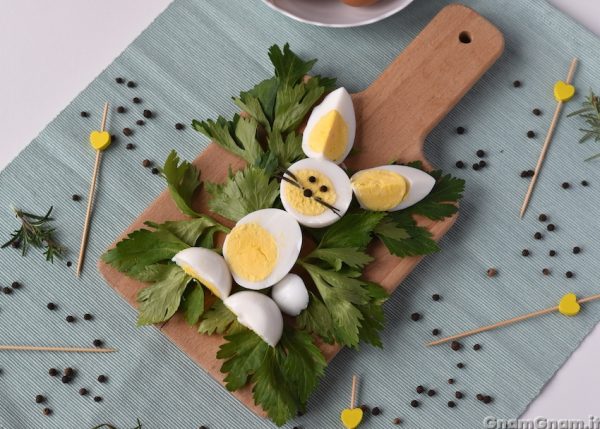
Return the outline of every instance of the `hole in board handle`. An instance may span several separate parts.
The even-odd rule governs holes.
[[[458,38],[460,42],[464,44],[468,44],[471,43],[472,40],[471,35],[468,31],[462,31],[461,33],[460,31]]]

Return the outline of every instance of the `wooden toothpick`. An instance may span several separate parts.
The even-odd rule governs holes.
[[[100,168],[102,157],[102,150],[96,150],[96,156],[88,198],[86,213],[80,246],[80,250],[76,272],[76,275],[79,276],[83,267],[87,245],[89,230],[90,220],[93,207],[94,198],[97,179]],[[104,133],[106,124],[109,103],[107,101],[104,106],[101,123],[100,131]]]
[[[354,409],[355,407],[358,378],[356,375],[353,375],[352,382],[351,400],[350,403],[350,409]]]
[[[565,101],[557,101],[556,108],[546,137],[540,154],[534,171],[534,174],[531,180],[520,211],[520,217],[522,218],[526,211],[535,186],[547,152],[553,137],[561,113],[564,105]],[[578,62],[578,58],[574,58],[571,62],[565,83],[569,85],[571,84]]]
[[[33,346],[7,345],[0,345],[0,351],[30,351],[53,352],[59,352],[82,353],[109,353],[116,352],[116,349],[100,348],[88,348],[66,347]]]
[[[532,312],[490,325],[478,328],[430,342],[425,345],[429,346],[433,346],[445,343],[463,338],[492,330],[513,324],[519,322],[540,316],[558,311],[559,309],[559,305],[552,307]],[[600,294],[594,295],[579,299],[576,300],[580,304],[600,299]]]

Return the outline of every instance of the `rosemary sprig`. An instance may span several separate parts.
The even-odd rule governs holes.
[[[99,429],[103,428],[108,429],[117,429],[116,427],[110,424],[106,423],[94,427],[94,428],[91,429]],[[137,426],[134,428],[131,429],[142,429],[142,424],[139,419],[136,419],[137,423]]]
[[[55,257],[60,258],[64,255],[65,248],[58,243],[54,238],[55,229],[47,225],[55,219],[50,216],[54,207],[50,207],[47,213],[43,216],[41,216],[26,212],[16,208],[13,208],[15,215],[21,222],[21,227],[13,232],[10,239],[0,247],[3,249],[9,246],[20,247],[22,252],[22,256],[26,256],[31,246],[32,247],[44,249],[44,254],[47,261],[53,262]]]
[[[589,128],[580,128],[580,131],[584,133],[582,137],[580,138],[579,143],[583,143],[593,138],[595,142],[600,141],[600,97],[596,95],[591,90],[589,95],[582,104],[583,108],[580,109],[569,114],[568,117],[579,116],[584,119]],[[599,153],[586,159],[586,161],[600,157],[600,153]]]

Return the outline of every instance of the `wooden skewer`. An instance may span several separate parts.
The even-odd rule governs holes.
[[[109,353],[116,352],[116,349],[100,348],[88,348],[66,347],[31,346],[7,345],[0,345],[0,351],[31,351],[54,352],[60,352],[83,353]]]
[[[356,399],[357,385],[358,381],[358,377],[355,375],[353,375],[352,382],[351,400],[350,403],[350,409],[355,409]]]
[[[426,346],[434,346],[477,334],[499,328],[536,317],[558,311],[559,307],[557,306],[548,308],[529,313],[490,325],[471,330],[458,334],[440,339],[426,344]],[[600,294],[589,296],[576,300],[580,304],[600,299]]]
[[[556,107],[549,130],[546,137],[531,180],[520,211],[520,218],[522,218],[526,211],[535,186],[547,152],[553,137],[561,113],[564,105],[564,101],[558,101]],[[570,65],[566,81],[567,84],[571,84],[578,62],[578,58],[573,58]]]
[[[80,251],[78,259],[78,263],[76,271],[76,274],[79,278],[83,265],[86,251],[89,232],[90,219],[93,207],[94,198],[97,179],[100,168],[102,157],[102,150],[97,150],[90,188],[88,198],[86,213],[80,247]],[[102,133],[105,129],[109,104],[107,101],[104,106],[100,130]]]

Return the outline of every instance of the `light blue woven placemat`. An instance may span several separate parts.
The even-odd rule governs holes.
[[[71,194],[86,192],[94,158],[84,137],[98,122],[103,101],[130,106],[127,115],[112,114],[109,123],[112,132],[134,124],[133,138],[121,137],[105,157],[84,275],[79,282],[63,262],[51,266],[34,252],[25,260],[11,250],[0,251],[0,285],[19,280],[26,286],[10,296],[0,295],[1,343],[90,344],[95,337],[120,350],[110,356],[0,353],[0,428],[86,428],[107,420],[128,428],[139,416],[147,429],[193,429],[204,423],[211,429],[274,427],[243,407],[154,328],[135,329],[135,312],[99,277],[94,265],[102,252],[163,189],[162,181],[140,166],[145,157],[160,163],[172,147],[191,160],[207,143],[192,130],[176,131],[172,124],[235,112],[228,98],[271,73],[266,54],[269,44],[289,42],[300,55],[319,58],[318,72],[339,77],[339,83],[356,92],[369,84],[447,2],[440,0],[419,0],[399,15],[365,28],[339,30],[311,27],[290,20],[253,1],[223,1],[177,0],[0,174],[0,235],[5,238],[15,224],[9,204],[32,210],[54,205],[60,239],[71,249],[69,259],[75,259],[85,206],[70,200]],[[447,334],[550,305],[568,290],[584,295],[597,292],[599,249],[595,242],[597,208],[600,204],[598,166],[581,162],[593,149],[577,144],[578,120],[562,120],[527,218],[519,222],[516,214],[527,184],[517,173],[533,166],[553,109],[551,83],[565,76],[572,55],[583,59],[575,80],[582,93],[598,81],[598,39],[540,0],[520,1],[471,0],[466,2],[497,25],[507,37],[505,55],[428,138],[426,155],[435,164],[468,180],[459,220],[442,242],[443,252],[423,261],[386,305],[387,320],[383,350],[365,347],[359,352],[345,350],[333,361],[305,416],[292,423],[307,428],[337,428],[339,411],[347,405],[351,373],[359,373],[363,380],[359,401],[382,407],[383,415],[367,419],[364,428],[390,427],[392,418],[402,416],[406,428],[479,428],[484,415],[518,416],[599,319],[600,304],[591,304],[575,319],[552,315],[464,341],[465,349],[456,353],[445,347],[423,348],[433,327]],[[476,149],[487,151],[489,167],[481,172],[454,169],[456,159],[474,162]],[[79,374],[71,386],[47,376],[48,367],[77,367]],[[532,234],[543,227],[534,216],[544,210],[559,227],[540,241],[533,242]],[[418,384],[437,389],[437,396],[423,399],[419,409],[409,407]],[[36,394],[45,394],[55,415],[45,418],[33,400]],[[141,128],[134,125],[145,107],[158,114]],[[80,386],[105,398],[101,405],[76,393]],[[139,82],[135,90],[113,83],[117,75]],[[445,406],[457,389],[466,395],[453,410]],[[480,392],[494,395],[494,404],[485,406],[473,398]],[[497,278],[486,278],[485,270],[492,265],[500,270]],[[421,322],[411,322],[409,315],[417,310],[425,316]],[[102,372],[111,378],[104,386],[94,380]],[[582,245],[584,252],[576,256],[569,253],[572,245]],[[95,322],[84,322],[81,317],[86,311],[95,314]],[[45,310],[48,300],[59,304],[58,312]],[[64,322],[67,313],[79,316],[75,325]],[[529,128],[539,133],[535,140],[524,137]],[[561,190],[563,180],[576,184],[572,190]],[[544,278],[540,270],[548,265],[554,274]],[[540,118],[530,114],[535,106],[545,111]],[[131,105],[133,95],[143,98],[143,105]],[[464,136],[454,134],[458,125],[468,128]],[[532,250],[529,259],[519,255],[525,246]],[[573,280],[564,279],[566,269],[577,273]],[[79,117],[81,109],[93,112],[89,119]],[[129,140],[137,145],[136,151],[124,150]],[[546,257],[551,247],[560,253],[553,259]],[[433,303],[431,293],[441,293],[443,300]],[[577,185],[583,178],[591,182],[589,189]],[[484,346],[478,353],[470,349],[477,341]],[[511,86],[516,78],[524,83],[518,90]],[[445,382],[450,377],[457,379],[452,387]],[[581,99],[581,95],[566,109],[571,110]],[[465,362],[465,369],[456,369],[457,362]]]

